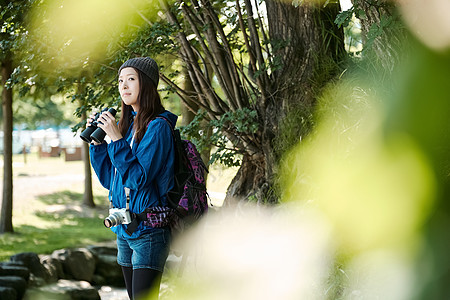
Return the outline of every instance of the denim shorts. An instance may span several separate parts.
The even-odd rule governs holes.
[[[165,263],[169,253],[171,233],[169,228],[153,228],[149,233],[145,233],[135,239],[124,239],[123,237],[117,236],[117,244],[118,250],[117,261],[119,265],[126,267],[132,267],[133,269],[148,268],[163,272]]]

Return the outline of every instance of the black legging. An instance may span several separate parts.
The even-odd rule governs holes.
[[[162,274],[162,272],[155,270],[146,268],[138,269],[133,270],[132,267],[122,267],[122,270],[128,295],[132,299],[138,299],[137,297],[145,295],[151,291],[151,292],[146,299],[158,299],[159,294],[159,290]]]

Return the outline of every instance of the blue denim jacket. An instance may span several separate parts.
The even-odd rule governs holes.
[[[125,208],[126,202],[124,187],[130,188],[130,213],[140,213],[149,207],[163,205],[167,205],[165,196],[173,185],[174,161],[174,149],[172,131],[168,122],[163,119],[157,118],[150,122],[146,132],[141,141],[130,146],[133,136],[131,125],[125,137],[109,144],[91,145],[90,150],[91,164],[103,187],[109,190],[109,196],[115,208]],[[127,239],[136,238],[153,228],[145,226],[141,223],[135,232],[130,237],[125,231],[126,225],[115,226],[111,228],[113,232]],[[170,121],[174,128],[178,116],[166,110],[161,115]]]

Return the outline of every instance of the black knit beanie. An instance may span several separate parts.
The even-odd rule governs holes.
[[[147,75],[152,81],[155,85],[156,88],[158,86],[159,78],[158,64],[151,58],[149,57],[136,57],[138,58],[133,58],[128,60],[119,68],[118,72],[120,75],[120,72],[123,68],[130,67],[137,69]]]

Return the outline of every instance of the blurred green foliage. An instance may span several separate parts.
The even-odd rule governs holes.
[[[437,189],[435,199],[429,199],[435,202],[434,209],[421,229],[424,240],[424,246],[417,260],[417,268],[418,280],[423,286],[417,299],[443,299],[449,296],[447,285],[450,280],[450,260],[448,254],[450,250],[450,236],[447,229],[450,222],[450,204],[448,200],[450,196],[450,130],[448,119],[450,115],[450,91],[448,81],[450,77],[450,51],[433,51],[412,37],[409,38],[413,41],[412,55],[407,56],[399,70],[393,77],[398,87],[387,99],[388,113],[384,128],[385,128],[386,139],[393,139],[398,132],[409,135],[427,155],[437,180]]]

